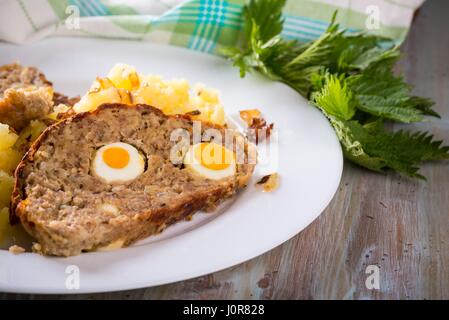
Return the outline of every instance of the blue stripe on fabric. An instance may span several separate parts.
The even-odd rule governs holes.
[[[85,8],[94,16],[99,16],[103,15],[92,3],[90,0],[83,0],[85,1],[80,1]]]
[[[219,29],[215,37],[214,38],[213,42],[209,50],[208,49],[208,53],[213,53],[214,50],[217,44],[218,39],[221,33],[222,28],[223,30],[224,25],[222,21],[220,21]],[[237,30],[241,30],[240,26]]]
[[[201,40],[204,36],[204,34],[208,25],[208,24],[204,23],[206,22],[206,16],[202,16],[201,20],[198,22],[196,23],[199,23],[199,33],[196,34],[195,39],[193,50],[199,50],[199,48]]]
[[[308,34],[312,36],[318,37],[322,35],[324,33],[322,32],[311,30],[304,28],[292,28],[284,27],[283,30],[283,32],[295,33]]]
[[[81,7],[79,3],[78,4],[78,0],[69,0],[69,3],[72,5],[76,6],[80,12],[80,15],[83,16],[90,16],[88,12],[83,8],[85,7]]]
[[[194,31],[191,35],[189,42],[188,48],[193,49],[194,45],[196,46],[197,38],[198,37],[197,35],[199,28],[202,26],[201,21],[202,17],[203,19],[203,14],[201,10],[200,10],[196,16],[195,22],[195,26]]]
[[[327,27],[328,26],[324,26],[320,27],[297,21],[293,21],[290,19],[286,19],[284,23],[284,26],[288,26],[292,28],[299,27],[307,28],[308,29],[317,31],[322,33],[326,31]]]
[[[290,39],[305,39],[309,40],[316,39],[319,37],[312,35],[308,34],[304,34],[296,33],[294,34],[287,32],[283,33],[282,32],[282,37],[284,37]]]
[[[217,14],[220,10],[220,8],[221,4],[213,4],[218,8],[213,10],[212,9],[208,10],[208,14],[211,21],[211,22],[207,24],[209,25],[209,29],[207,33],[204,38],[200,40],[199,50],[204,52],[209,44],[210,38],[215,31],[217,27],[217,23],[216,19],[218,18],[218,14]]]
[[[297,40],[297,41],[305,43],[316,39],[316,37],[312,38],[308,37],[295,36],[289,35],[285,35],[283,34],[284,39],[289,40]]]
[[[226,18],[227,8],[227,2],[225,1],[220,1],[220,3],[217,10],[215,10],[215,15],[217,18],[212,28],[213,30],[209,34],[207,38],[208,40],[203,48],[204,53],[205,52],[210,52],[211,49],[217,40],[221,30],[222,26],[221,27],[222,21]]]
[[[196,14],[203,8],[200,6],[196,7],[192,7],[184,6],[186,7],[178,8],[174,9],[169,12],[163,15],[169,15],[173,13],[179,13],[177,12],[186,13]],[[240,11],[230,11],[227,7],[227,11],[226,14],[228,15],[232,15],[238,17],[242,16]],[[228,4],[227,1],[226,4]],[[187,12],[190,11],[192,12]]]
[[[214,1],[208,0],[203,0],[199,3],[201,3],[199,10],[199,14],[198,17],[200,18],[197,23],[199,24],[199,33],[196,33],[195,36],[193,45],[193,49],[196,50],[200,50],[200,46],[204,37],[206,30],[210,24],[206,22],[211,21],[211,17],[210,14],[211,10],[210,6],[214,3]]]
[[[176,16],[188,18],[197,18],[199,14],[190,13],[186,13],[180,12],[182,13],[177,13]],[[239,23],[243,21],[244,20],[237,17],[236,18],[232,17],[225,17],[226,20]],[[212,16],[207,16],[206,19],[206,21],[211,20],[213,21],[214,20]],[[176,15],[164,15],[160,17],[162,18],[165,17],[171,17]]]
[[[323,25],[327,27],[329,24],[329,22],[324,21],[308,17],[293,15],[287,14],[283,14],[284,17],[294,20],[306,21],[312,23],[314,23],[318,25]]]
[[[285,22],[289,24],[306,24],[312,28],[318,30],[322,30],[323,32],[324,33],[329,25],[329,22],[319,20],[307,17],[290,15],[286,14],[282,16],[286,18]],[[345,28],[348,32],[352,32],[352,33],[361,31],[361,29],[349,28]],[[314,24],[318,25],[314,28],[313,23]]]
[[[236,4],[232,3],[228,3],[228,7],[231,8],[240,8],[240,9],[244,6]]]
[[[204,5],[200,7],[202,14],[204,14],[202,22],[203,25],[200,36],[199,34],[196,43],[195,50],[202,51],[203,47],[203,41],[207,44],[207,40],[205,36],[206,30],[209,29],[209,32],[214,29],[213,24],[213,18],[212,10],[211,6],[214,5],[215,7],[215,1],[211,0],[209,0],[204,2]]]
[[[77,2],[79,9],[80,7],[80,11],[83,10],[87,16],[96,16],[96,15],[95,11],[93,11],[88,7],[86,5],[82,0],[76,0],[76,4]]]
[[[192,49],[210,53],[214,51],[223,28],[230,28],[236,30],[241,29],[243,24],[241,13],[243,6],[230,3],[225,0],[199,0],[190,2],[188,5],[175,8],[163,15],[152,19],[150,23],[157,25],[183,23],[195,23],[195,27],[193,33],[190,37],[188,47]],[[285,21],[282,36],[288,39],[296,39],[302,41],[307,41],[318,38],[321,34],[325,32],[328,26],[328,22],[323,21],[311,18],[284,14]],[[78,7],[82,16],[103,16],[111,14],[107,7],[99,0],[69,0],[70,3]],[[349,28],[347,33],[353,33],[360,32],[360,29]],[[218,18],[217,14],[218,12],[222,13]]]
[[[196,23],[198,22],[197,19],[169,19],[161,21],[155,20],[151,22],[155,25],[162,25],[166,23],[169,24],[176,24],[177,22],[184,23]],[[239,30],[243,27],[240,25],[233,25],[227,24],[222,26],[225,28],[228,28],[238,30]]]
[[[105,5],[99,0],[90,0],[91,4],[95,7],[96,7],[98,12],[99,12],[103,15],[111,15],[111,13]]]

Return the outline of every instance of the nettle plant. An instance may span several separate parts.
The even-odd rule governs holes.
[[[239,47],[223,48],[222,53],[231,60],[239,70],[242,77],[251,70],[256,70],[274,80],[284,82],[310,101],[310,103],[320,109],[329,120],[341,143],[345,157],[358,165],[373,171],[380,172],[391,169],[408,176],[425,179],[418,171],[422,161],[449,159],[449,149],[427,132],[395,131],[387,130],[387,124],[392,122],[409,123],[426,121],[428,116],[440,117],[432,108],[434,103],[429,99],[412,95],[410,85],[406,83],[403,76],[394,74],[394,66],[400,57],[399,47],[390,39],[365,33],[350,34],[335,22],[336,12],[332,18],[326,32],[314,41],[304,43],[294,40],[285,40],[280,35],[283,28],[282,10],[286,0],[252,0],[243,8],[244,26],[244,40]]]

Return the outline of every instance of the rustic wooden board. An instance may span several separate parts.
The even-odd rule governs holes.
[[[63,296],[43,296],[0,294],[0,298],[38,298],[146,299],[339,299],[449,299],[449,162],[426,164],[421,172],[429,178],[427,182],[406,179],[393,174],[381,175],[368,172],[346,163],[339,191],[325,212],[303,232],[277,248],[257,258],[226,270],[192,280],[146,289],[100,294]],[[432,0],[426,3],[419,13],[403,49],[405,56],[399,67],[406,75],[409,82],[416,86],[416,93],[433,98],[437,102],[436,109],[442,114],[442,119],[433,124],[419,125],[420,128],[432,129],[438,136],[449,142],[449,36],[448,1]],[[368,265],[377,265],[380,269],[380,289],[368,290],[365,285],[366,276],[365,271]]]

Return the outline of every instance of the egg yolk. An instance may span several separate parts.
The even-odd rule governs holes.
[[[195,156],[198,161],[206,168],[213,170],[224,170],[230,166],[231,160],[232,155],[229,150],[222,146],[214,143],[201,143],[200,147],[195,149]]]
[[[128,151],[122,148],[118,147],[113,147],[106,149],[103,153],[103,161],[110,167],[116,169],[121,169],[127,166],[129,162],[130,158]]]

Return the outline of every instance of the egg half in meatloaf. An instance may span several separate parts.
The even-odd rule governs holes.
[[[94,111],[79,114],[53,125],[44,132],[26,155],[16,171],[16,182],[11,206],[12,220],[20,220],[27,232],[37,239],[40,252],[47,255],[70,256],[101,248],[126,246],[137,240],[159,232],[169,225],[190,216],[199,210],[211,211],[223,200],[232,196],[240,189],[246,186],[256,164],[251,162],[253,149],[239,132],[207,123],[201,123],[201,133],[214,128],[225,135],[231,133],[245,156],[243,161],[238,162],[233,155],[228,163],[206,164],[202,170],[196,170],[199,162],[194,160],[186,163],[173,161],[173,148],[180,141],[172,141],[171,136],[175,129],[182,129],[189,133],[190,145],[193,138],[193,121],[187,116],[166,116],[158,109],[144,105],[129,106],[118,104],[104,104]],[[209,146],[204,141],[199,149],[213,156],[223,147],[229,155],[229,149],[213,143]],[[225,170],[226,174],[213,175],[213,170]],[[193,159],[199,152],[191,152]],[[183,153],[182,148],[176,152]]]

